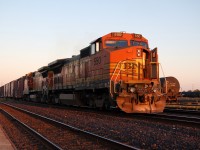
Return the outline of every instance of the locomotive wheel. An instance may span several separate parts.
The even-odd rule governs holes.
[[[130,97],[117,97],[117,104],[119,108],[123,111],[127,113],[133,113],[134,111],[133,110],[134,104]]]

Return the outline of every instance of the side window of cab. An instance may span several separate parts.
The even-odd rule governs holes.
[[[94,54],[100,51],[101,49],[101,41],[98,41],[91,44],[91,54]]]

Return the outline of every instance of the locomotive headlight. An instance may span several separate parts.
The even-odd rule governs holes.
[[[137,49],[137,56],[140,57],[141,55],[141,49]]]
[[[136,89],[133,87],[131,87],[130,90],[130,92],[133,92],[131,93],[135,92]]]

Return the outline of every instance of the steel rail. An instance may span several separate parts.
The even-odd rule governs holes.
[[[4,113],[13,120],[17,122],[18,123],[23,127],[30,133],[39,139],[42,140],[43,144],[44,142],[45,144],[48,148],[58,150],[62,150],[62,148],[61,148],[57,145],[51,141],[49,140],[45,137],[39,133],[35,130],[25,124],[9,113],[1,108],[0,107],[0,111],[2,111]]]
[[[179,115],[167,114],[161,113],[163,114],[146,114],[147,116],[152,118],[164,120],[176,122],[182,123],[186,123],[192,125],[197,125],[197,127],[200,127],[200,118],[195,116],[191,116]]]
[[[185,114],[188,115],[186,114],[193,115],[200,115],[200,111],[199,110],[195,110],[183,109],[169,108],[167,106],[164,110],[164,112],[171,113]]]
[[[93,138],[97,138],[95,139],[101,140],[107,143],[112,145],[112,146],[116,148],[114,149],[132,150],[140,150],[140,148],[135,147],[116,141],[102,136],[83,130],[72,126],[56,120],[40,115],[23,109],[6,103],[0,102],[3,104],[7,106],[11,107],[15,109],[23,112],[36,117],[40,118],[57,125],[74,131],[75,132],[81,133],[87,135],[91,136]]]

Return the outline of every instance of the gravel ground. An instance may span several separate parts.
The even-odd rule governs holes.
[[[12,108],[4,105],[0,105],[1,108],[21,121],[44,136],[48,139],[56,144],[63,149],[78,150],[80,150],[85,149],[85,150],[89,149],[94,150],[92,149],[105,150],[109,149],[107,147],[109,146],[108,143],[104,143],[97,139],[89,137],[91,136],[84,135],[79,132],[73,132],[72,130],[64,128],[54,124],[51,122],[46,121],[42,119],[39,119],[25,113]],[[26,144],[26,141],[24,145],[30,146],[28,145],[30,144]],[[35,149],[41,149],[37,147],[36,147]],[[41,145],[41,143],[38,143],[38,145]],[[48,149],[50,148],[46,148],[44,149]],[[33,141],[33,138],[32,140],[29,141]]]
[[[6,117],[0,112],[0,123],[3,127],[4,130],[12,142],[15,146],[16,149],[21,150],[32,150],[46,149],[46,147],[39,141],[38,141],[32,136],[24,130],[24,128],[19,127],[16,123],[15,121],[11,120]]]
[[[70,125],[101,135],[130,145],[138,147],[142,149],[184,149],[188,150],[200,149],[200,128],[188,127],[184,126],[175,124],[168,124],[160,122],[145,120],[125,118],[100,114],[92,112],[87,112],[72,110],[53,108],[46,108],[37,106],[33,106],[22,104],[16,104],[15,105],[33,112],[35,112],[63,122]]]

